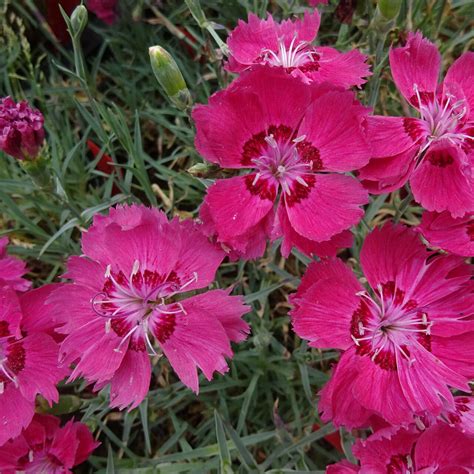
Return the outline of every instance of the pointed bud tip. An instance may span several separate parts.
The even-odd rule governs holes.
[[[77,6],[72,13],[70,18],[72,30],[73,35],[76,37],[80,36],[84,30],[87,24],[88,20],[88,12],[85,6],[81,4],[81,5]]]
[[[158,45],[149,47],[150,62],[154,73],[157,80],[171,102],[178,108],[183,110],[191,104],[191,97],[185,81],[179,68],[176,62],[170,53],[165,49]]]

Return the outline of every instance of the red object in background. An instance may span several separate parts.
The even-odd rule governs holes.
[[[338,451],[343,454],[343,450],[341,440],[340,431],[335,431],[337,432],[332,433],[323,437],[329,443]],[[312,427],[312,431],[314,432],[318,431],[319,428],[320,430],[320,425],[316,423],[314,423]]]
[[[340,0],[340,1],[335,11],[335,14],[339,21],[342,23],[350,24],[352,22],[352,18],[355,10],[357,6],[357,0]]]
[[[186,40],[182,39],[181,38],[180,43],[186,51],[190,58],[193,59],[196,57],[196,51]],[[195,37],[184,27],[178,27],[178,28],[191,43],[196,44],[197,42]]]
[[[117,0],[88,0],[87,5],[88,9],[92,12],[101,20],[107,24],[112,25],[117,19]]]
[[[114,165],[115,162],[111,156],[105,153],[103,153],[101,157],[96,166],[96,169],[106,174],[111,175],[117,172],[121,176],[121,170],[116,168]],[[91,140],[90,139],[86,142],[88,147],[95,159],[100,154],[101,148]],[[112,190],[113,195],[120,193],[120,190],[114,182]]]
[[[51,29],[56,37],[61,43],[66,44],[71,40],[63,17],[60,10],[59,5],[63,8],[67,15],[70,16],[76,6],[77,6],[82,2],[79,0],[46,0],[46,20]]]

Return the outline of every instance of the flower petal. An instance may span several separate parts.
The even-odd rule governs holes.
[[[293,228],[302,236],[314,241],[325,241],[354,225],[358,223],[363,214],[362,205],[368,202],[367,194],[358,181],[351,177],[340,175],[314,175],[314,184],[309,183],[306,187],[298,183],[290,195],[285,194],[285,204],[289,220]]]
[[[0,425],[2,428],[0,431],[0,446],[10,439],[14,438],[20,434],[22,430],[27,427],[33,417],[35,406],[34,400],[30,401],[26,400],[16,388],[11,384],[7,384],[2,394],[0,394]]]
[[[118,369],[110,380],[110,406],[121,410],[127,408],[131,410],[135,408],[142,402],[149,390],[151,375],[151,365],[149,356],[146,351],[139,351],[128,349]]]
[[[310,341],[310,346],[321,348],[335,348],[344,350],[353,345],[350,330],[352,316],[359,306],[360,300],[356,293],[362,289],[353,272],[338,259],[332,259],[322,263],[311,263],[313,269],[309,272],[310,277],[322,271],[313,267],[322,267],[327,270],[329,275],[334,274],[338,277],[330,277],[324,276],[320,279],[313,279],[311,286],[303,288],[303,293],[298,292],[291,298],[296,307],[290,311],[294,331],[302,338]],[[304,283],[308,283],[307,277]]]
[[[395,282],[406,290],[410,289],[424,267],[428,254],[419,237],[415,231],[402,225],[387,223],[382,227],[374,229],[366,238],[361,250],[360,259],[363,271],[371,287],[376,288],[381,284],[389,282]]]
[[[176,315],[174,331],[169,338],[159,344],[180,379],[183,383],[198,394],[199,386],[197,368],[201,369],[208,380],[212,378],[215,371],[223,373],[229,369],[225,357],[232,357],[232,352],[228,335],[218,316],[219,308],[213,306],[206,299],[207,295],[200,297],[193,297],[180,301],[186,313]],[[228,331],[233,335],[233,329],[228,327]],[[238,311],[244,311],[240,305]],[[235,318],[242,314],[234,314]]]
[[[465,435],[455,428],[450,427],[445,424],[438,424],[428,429],[422,433],[417,443],[414,458],[414,460],[417,466],[439,466],[438,472],[444,474],[460,474],[467,473],[474,465],[474,439]]]
[[[349,430],[356,428],[369,427],[371,418],[376,414],[361,405],[354,397],[352,393],[353,384],[358,372],[357,360],[355,354],[354,349],[350,349],[343,353],[339,362],[333,370],[332,376],[320,393],[321,398],[318,404],[318,408],[321,414],[321,419],[326,422],[331,420],[335,427],[344,426]]]
[[[276,195],[276,187],[267,180],[261,179],[254,184],[255,175],[251,174],[217,181],[209,188],[204,201],[208,207],[217,232],[219,241],[226,241],[244,233],[257,224],[271,211]]]
[[[278,218],[272,231],[272,240],[276,240],[282,236],[281,251],[282,255],[287,258],[291,252],[292,248],[294,247],[309,256],[315,255],[322,257],[335,256],[340,249],[351,247],[353,242],[353,234],[348,230],[343,231],[335,235],[329,240],[321,242],[317,242],[306,238],[297,233],[292,227],[288,218],[285,206],[278,206],[277,214]]]
[[[398,352],[396,354],[397,359],[398,375],[403,394],[409,406],[409,410],[416,413],[426,411],[437,416],[443,410],[443,401],[454,407],[454,400],[448,386],[467,392],[469,392],[468,379],[450,369],[439,359],[433,354],[429,352],[423,347],[417,344],[410,346],[410,362]]]
[[[363,168],[358,171],[358,177],[369,192],[376,194],[388,193],[394,191],[403,187],[410,177],[415,165],[415,157],[419,149],[416,145],[397,155],[370,159],[372,160]]]
[[[410,179],[410,184],[415,198],[426,210],[439,212],[448,211],[454,217],[462,217],[468,212],[474,211],[474,190],[471,167],[461,149],[444,140],[430,146],[422,162],[412,175]]]
[[[415,88],[416,85],[422,101],[426,98],[434,96],[437,87],[441,61],[441,56],[436,46],[418,32],[416,33],[409,33],[406,45],[402,47],[391,49],[389,55],[391,71],[395,82],[398,88],[403,95],[413,106],[418,107],[419,103]]]
[[[371,155],[375,158],[383,158],[401,154],[412,148],[427,136],[423,122],[419,119],[408,117],[368,116],[366,120],[367,132],[367,136],[370,140]]]
[[[447,71],[444,83],[447,84],[457,84],[462,90],[468,102],[470,111],[469,119],[474,118],[474,82],[471,77],[474,77],[474,52],[465,52],[455,61]]]
[[[468,257],[474,257],[474,214],[467,214],[461,218],[453,218],[450,213],[446,211],[441,213],[424,211],[421,222],[418,228],[430,245],[461,256]]]
[[[319,47],[315,50],[320,56],[318,62],[319,68],[306,74],[315,82],[328,82],[338,87],[349,88],[353,86],[359,87],[367,82],[365,78],[371,75],[370,66],[366,63],[367,57],[355,49],[347,52],[340,52],[333,48],[329,47]]]
[[[355,398],[363,407],[376,413],[390,423],[395,425],[412,421],[412,414],[407,403],[400,383],[397,375],[397,371],[384,369],[371,360],[369,356],[356,357],[356,363],[359,368],[359,373],[355,378],[352,387],[352,393]]]
[[[318,150],[318,159],[322,163],[317,167],[313,162],[313,170],[321,169],[333,171],[349,171],[360,168],[369,162],[370,153],[362,126],[363,121],[369,110],[361,106],[355,99],[353,92],[331,91],[320,96],[310,105],[298,130],[298,135],[306,137],[303,143],[308,143]],[[347,148],[347,143],[351,143],[350,149]]]

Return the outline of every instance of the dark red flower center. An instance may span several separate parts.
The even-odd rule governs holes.
[[[431,351],[431,344],[430,329],[432,324],[429,320],[427,313],[420,308],[417,302],[411,299],[407,299],[405,292],[396,286],[395,282],[388,282],[379,286],[374,297],[365,292],[360,293],[360,303],[358,309],[353,313],[351,324],[351,336],[356,346],[357,354],[371,357],[372,361],[385,370],[397,370],[397,356],[401,355],[411,363],[415,361],[411,358],[410,347],[416,343]]]
[[[128,277],[122,270],[115,272],[108,267],[105,276],[105,280],[102,291],[93,298],[92,303],[95,312],[106,319],[105,326],[106,332],[113,330],[121,339],[120,343],[116,350],[121,350],[122,346],[127,345],[130,350],[145,351],[147,347],[155,354],[154,348],[149,336],[150,333],[160,343],[166,342],[173,333],[176,325],[176,318],[178,314],[186,315],[185,309],[181,303],[173,300],[175,295],[184,291],[198,279],[197,273],[193,275],[183,283],[173,271],[169,275],[164,276],[153,270],[145,269],[141,270],[140,262],[136,261]]]
[[[470,222],[467,226],[467,233],[471,241],[474,241],[474,221],[472,222]]]
[[[472,146],[473,140],[472,134],[467,123],[468,104],[464,98],[458,98],[447,90],[441,95],[420,91],[415,87],[415,95],[409,100],[413,105],[418,108],[421,120],[417,121],[413,119],[409,118],[404,119],[404,127],[407,133],[415,140],[418,138],[420,133],[426,137],[426,143],[422,150],[423,152],[430,144],[443,140],[450,144],[464,148]],[[452,157],[448,156],[441,152],[433,160],[430,153],[430,162],[436,166],[445,167],[453,162]]]
[[[9,334],[8,323],[5,321],[0,321],[0,394],[3,393],[5,386],[10,383],[17,384],[17,375],[24,369],[26,360],[26,353],[21,340],[17,340]]]
[[[266,130],[253,135],[243,146],[242,165],[255,167],[256,172],[248,175],[245,180],[248,189],[253,195],[258,195],[263,199],[275,200],[279,188],[282,190],[287,205],[291,206],[307,197],[315,183],[314,173],[323,168],[319,150],[307,140],[304,136],[296,137],[296,132],[284,125],[272,125]]]
[[[409,464],[408,455],[398,454],[399,455],[394,455],[390,458],[390,462],[387,465],[387,474],[407,474],[412,472]]]
[[[442,168],[446,167],[453,164],[454,160],[448,150],[440,149],[438,150],[434,150],[430,151],[428,161],[433,165]]]

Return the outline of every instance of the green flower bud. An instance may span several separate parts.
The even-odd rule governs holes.
[[[211,165],[210,165],[206,163],[198,163],[188,168],[187,172],[193,176],[200,177],[206,177],[209,173],[211,169]]]
[[[401,6],[402,0],[378,0],[378,7],[380,12],[384,18],[388,20],[392,20],[396,19],[399,13]]]
[[[154,46],[149,48],[150,59],[152,68],[156,78],[162,88],[169,99],[178,109],[183,110],[191,105],[191,96],[180,70],[177,64],[171,55],[163,48],[159,46]]]
[[[71,25],[72,31],[73,36],[78,37],[82,34],[87,24],[88,20],[88,13],[86,7],[83,5],[78,5],[74,10],[70,18]]]

